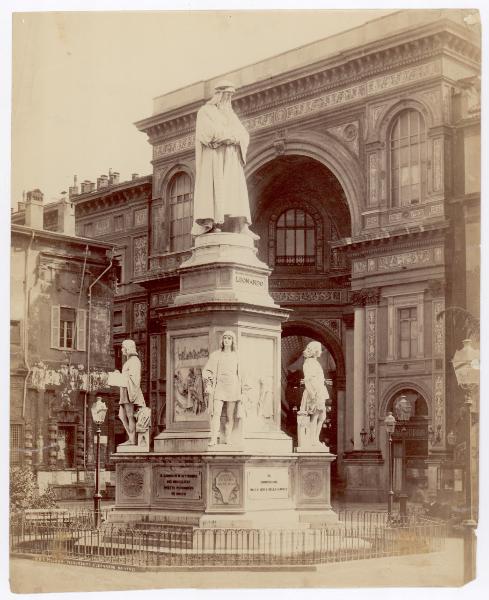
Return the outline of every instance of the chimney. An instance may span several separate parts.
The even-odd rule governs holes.
[[[83,194],[92,192],[95,188],[95,184],[89,180],[85,180],[85,181],[81,183],[81,193]]]
[[[75,209],[74,204],[67,199],[64,199],[60,204],[59,213],[59,217],[62,232],[67,235],[74,236],[76,235],[75,226]]]
[[[105,188],[107,188],[109,184],[109,179],[107,175],[102,175],[98,178],[97,179],[97,190]]]
[[[120,173],[118,172],[112,172],[110,169],[109,171],[109,185],[116,185],[119,183]]]
[[[78,176],[74,175],[74,181],[73,186],[70,186],[69,189],[69,198],[71,198],[73,196],[78,195],[79,191],[78,192],[77,177]]]
[[[132,173],[131,178],[133,181],[139,178],[139,174],[137,173]]]
[[[38,189],[36,189],[27,193],[27,197],[25,211],[26,211],[25,218],[25,225],[35,229],[43,229],[43,193]]]

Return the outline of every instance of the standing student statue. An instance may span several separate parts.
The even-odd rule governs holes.
[[[327,414],[327,403],[329,400],[329,394],[325,384],[324,373],[318,359],[322,352],[321,343],[312,340],[306,347],[303,353],[305,359],[303,365],[303,372],[305,389],[302,398],[300,411],[309,415],[309,424],[308,428],[309,438],[309,443],[314,446],[321,445],[320,438],[321,429]]]
[[[120,400],[119,417],[128,435],[128,439],[120,445],[136,445],[136,416],[135,412],[142,407],[146,406],[142,391],[140,387],[141,375],[141,362],[138,356],[134,340],[127,339],[122,342],[122,353],[126,360],[122,368],[122,378],[124,385],[120,387]]]
[[[224,433],[224,444],[230,444],[231,436],[241,412],[241,384],[239,372],[238,357],[236,349],[236,337],[232,331],[225,331],[221,338],[219,350],[212,352],[202,371],[202,376],[204,383],[204,388],[209,398],[209,413],[211,417],[211,439],[209,445],[213,446],[217,444],[220,431],[221,416],[224,403],[226,407],[226,419]]]
[[[247,187],[243,168],[245,164],[249,139],[249,135],[232,108],[231,99],[236,87],[231,82],[223,81],[216,85],[214,95],[197,113],[195,141],[196,147],[196,175],[194,195],[194,222],[191,235],[197,236],[205,233],[220,232],[224,223],[229,224],[231,231],[249,235],[254,239],[258,239],[257,235],[250,231],[251,219]]]

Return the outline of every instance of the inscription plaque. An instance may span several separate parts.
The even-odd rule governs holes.
[[[278,469],[261,469],[263,470],[250,471],[248,477],[248,493],[250,498],[257,499],[286,499],[289,495],[289,483],[288,470]]]
[[[202,498],[202,474],[200,471],[180,468],[159,470],[157,484],[157,498],[174,499],[199,500]]]

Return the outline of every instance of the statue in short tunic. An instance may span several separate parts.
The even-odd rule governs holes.
[[[195,141],[196,147],[196,176],[194,194],[194,222],[191,234],[195,236],[211,232],[219,232],[224,224],[230,222],[231,231],[248,234],[255,239],[259,237],[249,230],[251,219],[247,186],[243,168],[246,162],[246,157],[249,141],[249,135],[232,108],[231,101],[235,88],[231,82],[224,81],[216,85],[214,97],[200,108],[197,114]]]
[[[202,371],[205,391],[208,397],[209,414],[211,418],[211,437],[209,445],[213,446],[217,444],[219,439],[226,444],[231,443],[231,435],[237,424],[237,420],[241,418],[240,406],[242,401],[241,392],[241,382],[239,372],[238,355],[236,351],[236,337],[232,331],[225,331],[221,338],[220,349],[212,353]],[[224,403],[226,407],[226,419],[223,437],[221,434],[220,428],[222,411]]]

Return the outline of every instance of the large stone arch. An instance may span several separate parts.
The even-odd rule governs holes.
[[[322,164],[332,172],[338,180],[345,194],[351,218],[352,235],[359,233],[362,225],[361,218],[364,202],[364,191],[365,187],[361,165],[357,157],[352,154],[348,148],[332,136],[326,133],[319,134],[312,132],[288,132],[281,155],[299,155],[311,158]],[[265,164],[278,157],[274,144],[267,140],[251,148],[245,170],[246,177],[248,178]]]

